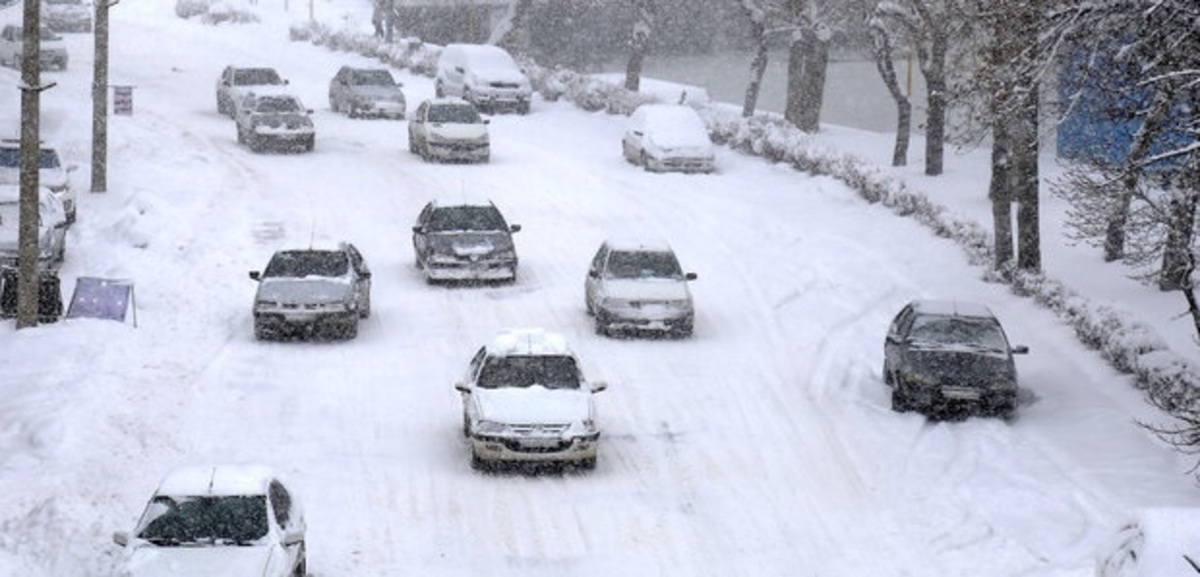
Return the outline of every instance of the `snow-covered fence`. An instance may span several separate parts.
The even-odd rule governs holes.
[[[1013,270],[1002,276],[991,269],[994,256],[990,232],[976,222],[949,215],[947,210],[874,164],[821,144],[774,113],[761,113],[749,118],[741,117],[740,108],[715,103],[697,105],[714,141],[745,153],[789,164],[799,171],[837,178],[870,203],[881,203],[898,215],[916,220],[938,236],[950,239],[962,248],[971,264],[984,268],[986,280],[1010,283],[1014,293],[1034,299],[1072,327],[1079,341],[1098,351],[1115,369],[1134,376],[1134,384],[1159,400],[1163,408],[1200,406],[1200,371],[1168,347],[1153,329],[1122,312],[1088,300],[1059,281],[1045,275]],[[585,110],[627,115],[642,103],[656,100],[653,95],[633,93],[613,83],[568,70],[543,68],[530,61],[522,62],[535,90],[546,100],[566,99]],[[433,77],[440,47],[409,39],[389,44],[368,34],[331,30],[317,22],[292,27],[290,38],[379,58],[383,63]]]

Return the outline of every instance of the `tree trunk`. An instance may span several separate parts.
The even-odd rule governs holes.
[[[997,113],[993,118],[993,139],[991,161],[991,173],[988,196],[992,204],[994,239],[994,269],[1006,273],[1014,258],[1010,189],[1012,178],[1011,137],[1006,119],[1001,119]],[[999,111],[1001,104],[994,107]]]
[[[751,31],[752,39],[756,47],[756,52],[751,64],[750,82],[747,87],[743,109],[742,116],[748,118],[754,115],[763,79],[768,61],[768,52],[765,35],[765,22],[760,18],[751,17]]]
[[[1040,183],[1038,129],[1039,101],[1038,94],[1039,86],[1032,73],[1023,72],[1022,86],[1027,92],[1019,96],[1021,105],[1017,112],[1017,119],[1019,139],[1015,143],[1016,156],[1014,165],[1016,170],[1014,184],[1018,201],[1017,220],[1018,231],[1017,236],[1018,252],[1017,267],[1023,271],[1039,272],[1041,268],[1040,233],[1040,204],[1039,193]]]
[[[786,120],[797,127],[801,124],[803,115],[801,95],[804,89],[804,68],[805,64],[803,43],[797,33],[793,38],[789,46],[787,81],[787,89],[784,114]]]
[[[802,98],[800,130],[814,134],[820,130],[820,121],[828,64],[828,43],[820,38],[814,33],[810,32],[804,35],[807,37]]]
[[[1122,180],[1122,191],[1108,220],[1104,245],[1104,259],[1109,262],[1119,260],[1124,257],[1126,233],[1125,229],[1131,206],[1142,172],[1140,165],[1149,153],[1151,145],[1165,121],[1173,99],[1173,94],[1167,82],[1158,82],[1154,101],[1146,115],[1130,146],[1130,151],[1124,163]]]
[[[872,46],[876,67],[889,92],[896,103],[898,115],[896,138],[893,153],[892,166],[906,166],[908,149],[911,133],[911,112],[912,106],[910,100],[901,90],[895,69],[891,44],[886,32],[882,30],[873,30],[874,42]]]
[[[1192,250],[1192,242],[1194,237],[1197,208],[1197,193],[1191,188],[1186,189],[1176,189],[1168,203],[1169,223],[1163,254],[1162,268],[1159,277],[1159,288],[1164,291],[1183,290],[1190,290],[1190,278],[1194,256]]]
[[[944,150],[946,115],[947,85],[945,74],[945,65],[947,54],[947,41],[944,33],[934,29],[931,33],[932,39],[929,57],[929,62],[922,63],[927,89],[927,104],[925,174],[931,176],[942,175],[944,168]],[[932,26],[939,26],[943,24],[928,23]]]
[[[36,326],[38,322],[40,280],[38,259],[39,247],[39,200],[40,94],[41,90],[39,58],[40,50],[40,2],[36,0],[25,0],[23,11],[23,50],[21,68],[21,108],[18,225],[18,251],[17,314],[16,325],[18,329]]]
[[[639,90],[644,58],[649,49],[650,37],[653,24],[653,15],[654,7],[653,0],[635,0],[635,17],[630,45],[631,49],[627,65],[624,88],[635,93]]]

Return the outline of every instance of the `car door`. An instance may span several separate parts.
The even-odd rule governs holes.
[[[610,251],[606,242],[598,250],[593,258],[588,270],[585,282],[585,302],[589,313],[595,312],[600,297],[603,272]]]
[[[628,123],[622,139],[622,150],[626,159],[635,163],[639,162],[642,155],[643,146],[642,141],[644,134],[644,110],[635,110]]]
[[[410,147],[414,147],[419,151],[424,142],[426,117],[430,106],[429,102],[427,101],[421,103],[410,119],[408,125],[408,130],[410,142]]]
[[[471,360],[461,382],[467,390],[460,393],[463,404],[464,426],[464,435],[470,435],[471,424],[479,419],[479,409],[471,393],[466,391],[474,391],[476,387],[476,382],[483,364],[487,356],[486,347],[481,347]]]
[[[371,278],[371,273],[365,260],[358,249],[354,245],[350,244],[346,248],[355,276],[354,284],[355,290],[355,298],[359,305],[360,309],[369,310],[370,302]]]
[[[289,490],[279,480],[271,480],[268,489],[268,495],[272,510],[273,518],[279,529],[284,548],[288,555],[289,566],[294,568],[300,563],[305,552],[303,538],[306,528],[301,509]],[[301,535],[301,540],[289,543],[289,535]]]

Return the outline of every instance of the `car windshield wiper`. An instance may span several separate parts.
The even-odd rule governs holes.
[[[174,547],[178,546],[182,543],[179,539],[171,537],[145,537],[144,540],[157,546],[170,547]]]

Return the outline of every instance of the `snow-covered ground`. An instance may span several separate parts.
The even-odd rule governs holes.
[[[1084,576],[1124,515],[1138,507],[1194,503],[1190,464],[1135,425],[1135,419],[1158,420],[1133,388],[1046,310],[980,278],[957,247],[881,207],[868,205],[840,184],[719,148],[717,175],[652,175],[624,163],[620,153],[621,118],[538,100],[531,115],[493,117],[491,164],[429,165],[408,153],[403,122],[349,120],[327,110],[327,82],[341,64],[374,65],[365,58],[286,40],[289,19],[309,17],[299,3],[260,2],[263,24],[213,27],[175,18],[170,1],[126,0],[112,9],[111,84],[135,85],[133,117],[110,117],[109,192],[88,194],[91,36],[70,35],[71,70],[45,75],[59,84],[42,95],[46,134],[75,163],[80,218],[69,234],[64,286],[80,275],[130,279],[136,284],[138,325],[77,319],[18,332],[0,324],[0,575],[109,575],[118,556],[110,534],[130,528],[164,472],[175,465],[233,461],[271,464],[291,481],[307,511],[312,575],[739,575]],[[610,385],[597,399],[604,435],[595,472],[556,474],[483,474],[470,469],[454,382],[477,347],[503,328],[537,325],[566,334],[592,377]],[[986,301],[1030,354],[1017,358],[1026,400],[1015,421],[929,422],[914,414],[893,414],[879,373],[885,327],[904,302],[928,296]],[[360,246],[374,271],[373,315],[353,342],[259,343],[251,335],[249,270],[260,269],[274,249],[345,238]],[[695,272],[696,335],[676,341],[615,340],[596,336],[583,307],[583,278],[589,259],[605,236],[632,233],[663,237],[673,244],[686,270]],[[513,286],[428,287],[414,267],[409,228],[429,198],[488,195],[515,224],[522,271]],[[318,140],[314,154],[257,155],[236,144],[233,123],[215,112],[214,81],[225,64],[276,66],[315,114]],[[3,69],[0,130],[13,130],[18,74]],[[951,159],[947,182],[986,183],[985,167]],[[865,153],[881,145],[878,135],[833,129],[829,136]],[[431,80],[399,72],[412,108],[433,93]],[[328,2],[316,4],[316,16],[356,26],[368,22],[360,12],[339,13]],[[1132,289],[1121,300],[1131,308],[1157,295]],[[1120,277],[1097,269],[1096,284]]]

